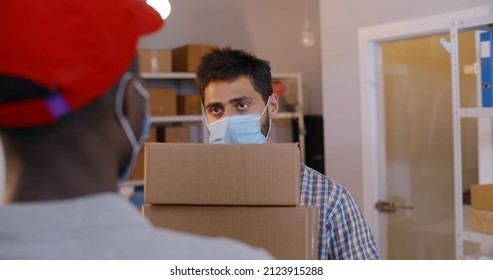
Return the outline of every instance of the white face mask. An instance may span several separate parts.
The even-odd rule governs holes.
[[[272,122],[271,118],[269,121],[269,130],[266,137],[261,131],[261,119],[268,107],[270,97],[261,115],[254,114],[233,116],[228,116],[207,124],[209,132],[209,143],[245,144],[251,144],[258,143],[260,144],[265,143],[270,133]]]
[[[142,130],[138,138],[136,136],[123,112],[123,101],[127,84],[134,77],[134,73],[128,72],[122,76],[117,90],[115,102],[115,113],[132,147],[132,155],[123,172],[119,176],[119,182],[125,181],[128,177],[133,168],[137,156],[144,140],[148,138],[151,125],[150,115],[148,105],[149,94],[138,80],[134,79],[134,86],[139,94],[146,99],[145,106],[145,114],[143,120],[143,125]]]

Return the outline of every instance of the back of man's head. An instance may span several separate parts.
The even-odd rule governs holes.
[[[86,0],[82,1],[64,0],[17,0],[0,2],[0,32],[2,36],[0,47],[0,128],[17,128],[37,126],[56,123],[60,118],[77,111],[96,100],[115,84],[128,67],[133,58],[138,37],[156,30],[162,25],[162,20],[157,12],[141,0]]]
[[[58,174],[46,174],[45,178],[59,176],[59,182],[65,176],[67,181],[81,179],[61,173],[67,170],[77,171],[79,166],[87,167],[86,174],[98,175],[95,166],[95,157],[90,158],[88,153],[96,153],[90,148],[98,145],[101,161],[111,156],[117,165],[108,168],[120,171],[128,160],[132,145],[127,141],[128,127],[124,130],[120,125],[121,119],[133,114],[123,105],[122,111],[126,116],[115,116],[115,92],[119,84],[126,93],[128,80],[123,84],[119,82],[126,71],[136,72],[135,50],[139,37],[157,30],[162,26],[163,22],[158,12],[141,0],[85,0],[81,1],[67,0],[16,0],[12,1],[0,1],[0,33],[3,39],[0,48],[0,132],[6,153],[8,180],[9,187],[17,175],[18,179],[34,178],[31,171],[46,168],[56,162],[60,168]],[[133,119],[127,118],[126,123],[140,128],[143,106],[134,111]],[[142,105],[143,101],[132,96],[121,94],[127,99]],[[124,151],[113,141],[121,138],[126,145]],[[111,124],[110,129],[106,129],[105,123]],[[102,144],[109,146],[106,151]]]

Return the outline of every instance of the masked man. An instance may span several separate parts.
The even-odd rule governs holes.
[[[272,122],[278,111],[278,97],[273,93],[271,76],[269,63],[254,56],[242,50],[225,48],[214,50],[203,57],[196,74],[196,81],[202,98],[209,135],[209,143],[268,143],[272,142],[271,136]],[[301,206],[316,206],[320,209],[319,255],[319,259],[379,259],[378,252],[372,235],[362,213],[345,187],[301,163],[300,168],[300,182]]]

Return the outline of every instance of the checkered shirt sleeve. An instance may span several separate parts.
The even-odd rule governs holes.
[[[379,259],[379,256],[374,239],[363,215],[348,191],[343,186],[301,163],[301,197],[300,204],[303,206],[317,206],[320,212],[319,229],[319,259],[339,260],[340,259]]]

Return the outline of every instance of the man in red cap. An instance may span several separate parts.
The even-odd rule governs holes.
[[[262,259],[271,257],[264,250],[254,249],[232,240],[208,238],[153,228],[129,202],[115,194],[118,181],[124,180],[131,169],[133,161],[149,128],[147,93],[139,80],[134,52],[139,36],[158,30],[163,23],[158,13],[142,0],[44,0],[0,1],[0,32],[2,39],[0,46],[0,136],[4,147],[7,170],[7,185],[4,205],[0,207],[0,259]]]

